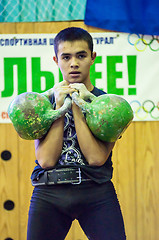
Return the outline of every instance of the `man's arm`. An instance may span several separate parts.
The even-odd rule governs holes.
[[[64,124],[64,116],[54,121],[54,122],[48,132],[44,139],[39,140],[35,140],[35,151],[36,157],[39,163],[42,168],[50,168],[55,166],[61,154],[62,149],[63,145]],[[58,109],[63,105],[65,97],[68,95],[66,94],[71,94],[74,90],[70,88],[69,87],[65,81],[62,82],[54,86],[54,93],[56,104],[56,109]]]
[[[64,121],[64,117],[60,117],[62,118],[57,119],[52,125],[49,131],[44,139],[40,140],[39,139],[35,140],[35,151],[36,157],[41,167],[45,169],[46,168],[54,167],[59,158],[60,155],[62,150],[63,142],[63,135]]]
[[[84,116],[80,108],[74,103],[72,105],[72,109],[74,118],[75,126],[78,140],[80,148],[88,163],[93,166],[100,166],[104,164],[108,158],[115,144],[116,143],[112,143],[106,142],[101,141],[94,136],[88,127]]]

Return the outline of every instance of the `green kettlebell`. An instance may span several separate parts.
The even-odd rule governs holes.
[[[64,102],[63,106],[59,109],[58,110],[54,110],[52,105],[50,101],[49,100],[49,96],[53,93],[53,89],[49,89],[49,90],[41,94],[34,92],[26,92],[16,96],[10,104],[8,108],[8,113],[9,117],[12,122],[15,129],[21,138],[29,140],[39,139],[43,137],[47,132],[51,126],[54,121],[59,118],[67,112],[71,107],[71,99],[67,97]]]
[[[72,94],[72,98],[75,103],[86,113],[86,121],[88,125],[88,126],[94,135],[98,138],[103,141],[111,142],[115,142],[123,133],[129,125],[133,119],[133,111],[129,103],[123,98],[114,94],[107,94],[101,95],[97,97],[91,94],[89,98],[93,101],[90,103],[85,101],[79,97],[78,92],[77,94],[76,92]]]

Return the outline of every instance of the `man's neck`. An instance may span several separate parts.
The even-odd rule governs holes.
[[[91,82],[89,82],[86,84],[85,85],[88,91],[92,91],[94,88],[94,87]]]

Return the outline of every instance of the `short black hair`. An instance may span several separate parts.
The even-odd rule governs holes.
[[[81,28],[75,27],[69,27],[60,31],[56,36],[54,40],[54,49],[56,57],[57,57],[59,43],[60,44],[61,42],[68,41],[72,42],[70,41],[82,40],[86,41],[91,52],[92,55],[93,51],[93,40],[91,35],[85,30]]]

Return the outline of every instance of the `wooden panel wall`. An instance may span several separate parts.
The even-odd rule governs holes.
[[[158,240],[159,232],[159,187],[159,177],[158,173],[159,167],[159,122],[133,122],[124,134],[122,138],[117,141],[113,154],[114,175],[113,179],[123,213],[128,240]],[[4,240],[8,238],[15,240],[26,240],[27,216],[31,194],[33,189],[30,182],[30,175],[35,164],[34,163],[35,158],[33,141],[28,141],[20,139],[11,124],[0,124],[0,153],[6,150],[10,151],[12,155],[11,160],[6,161],[2,160],[2,155],[0,161],[0,240]],[[74,22],[38,23],[0,23],[0,34],[19,33],[56,33],[62,29],[69,26],[77,26],[82,27],[91,32],[104,32],[104,30],[85,26],[83,22],[79,21]],[[74,222],[65,240],[85,240],[87,239],[83,232],[80,228],[77,221]],[[6,200],[12,200],[15,204],[13,210],[6,210],[3,205]]]

